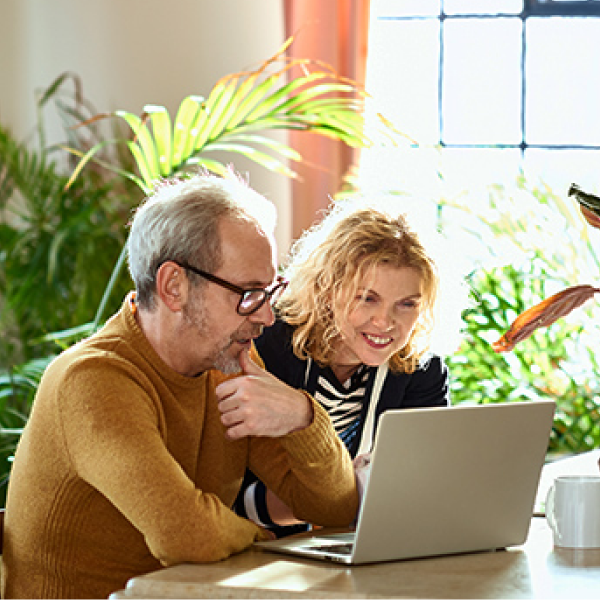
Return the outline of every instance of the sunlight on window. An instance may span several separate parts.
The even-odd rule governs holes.
[[[372,30],[369,43],[370,55],[381,57],[369,63],[368,72],[367,90],[375,91],[378,101],[378,109],[390,120],[400,125],[403,132],[416,139],[422,144],[436,144],[439,138],[437,118],[438,102],[439,24],[438,20],[424,20],[415,22],[384,21],[376,29]],[[410,120],[406,120],[406,115],[410,115]]]
[[[543,182],[557,192],[565,196],[571,183],[576,182],[585,190],[600,189],[600,152],[593,150],[554,149],[532,148],[526,151],[522,166],[523,171],[528,179]]]
[[[504,149],[494,148],[483,150],[476,148],[448,148],[443,151],[440,169],[445,181],[445,189],[452,195],[458,194],[462,190],[466,188],[471,190],[482,188],[491,182],[513,182],[518,175],[521,164],[521,158],[519,150],[514,148]]]
[[[371,18],[383,17],[385,18],[403,16],[421,16],[426,15],[437,16],[440,10],[441,0],[371,0]]]
[[[526,139],[529,144],[584,144],[597,145],[600,140],[600,120],[597,115],[600,96],[600,71],[598,60],[600,53],[600,19],[570,18],[554,18],[548,19],[532,18],[527,23],[528,45],[526,78],[527,84],[526,100],[527,104]]]
[[[600,17],[531,16],[522,0],[376,0],[371,3],[370,37],[366,84],[377,110],[415,142],[409,151],[404,140],[401,149],[379,143],[362,154],[359,169],[363,180],[397,190],[418,186],[429,180],[428,190],[443,185],[449,194],[486,183],[513,183],[520,170],[533,181],[548,184],[565,196],[571,182],[576,182],[592,193],[600,194],[600,124],[596,108],[600,90]]]
[[[391,192],[402,197],[411,221],[432,223],[449,244],[448,260],[469,275],[473,304],[462,314],[467,338],[450,361],[452,403],[508,401],[549,397],[557,400],[556,423],[549,446],[554,450],[582,451],[599,445],[600,433],[597,341],[600,337],[600,302],[590,302],[522,343],[522,347],[499,358],[490,346],[523,310],[568,287],[579,284],[597,284],[600,267],[600,230],[587,224],[575,199],[567,194],[572,182],[600,197],[600,121],[596,115],[600,91],[600,0],[372,0],[366,86],[372,96],[365,116],[368,125],[377,110],[413,139],[377,137],[373,146],[361,152],[357,184],[364,191]],[[447,265],[441,262],[439,271],[447,274]]]
[[[519,144],[521,140],[520,129],[520,47],[521,27],[520,20],[499,18],[492,20],[460,19],[448,21],[444,29],[445,67],[443,75],[442,104],[443,139],[449,144]]]

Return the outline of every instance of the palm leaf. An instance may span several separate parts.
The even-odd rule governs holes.
[[[319,114],[323,112],[339,111],[345,114],[350,118],[354,118],[362,122],[361,110],[363,109],[362,102],[358,100],[354,103],[355,113],[348,113],[346,109],[352,106],[351,100],[347,99],[342,103],[339,98],[320,98],[315,100],[302,102],[302,105],[288,109],[288,114]]]
[[[229,121],[228,129],[235,129],[239,124],[255,106],[258,102],[262,100],[272,88],[276,86],[279,79],[285,70],[289,69],[289,66],[272,75],[261,81],[260,78],[275,61],[283,55],[293,40],[291,36],[274,55],[262,63],[260,67],[254,71],[248,72],[241,72],[225,76],[216,85],[223,84],[230,80],[243,81],[236,92],[235,102],[236,110]]]
[[[230,82],[217,84],[213,89],[203,107],[206,116],[203,126],[199,131],[194,143],[194,151],[200,151],[211,137],[216,137],[219,132],[222,128],[223,121],[222,116],[227,109],[232,96],[234,95],[236,82],[232,81]]]
[[[237,133],[222,137],[222,143],[233,141],[240,141],[250,143],[254,145],[262,145],[278,153],[284,157],[291,160],[297,161],[301,160],[301,155],[295,150],[287,145],[276,140],[265,136],[239,133]]]
[[[222,151],[238,153],[243,155],[264,167],[272,171],[276,172],[295,178],[297,175],[293,170],[288,168],[285,164],[272,156],[258,150],[252,146],[226,142],[210,144],[210,151]]]
[[[305,77],[296,79],[285,85],[275,92],[264,98],[256,108],[249,113],[245,119],[246,122],[252,122],[269,113],[280,112],[285,114],[285,102],[290,103],[297,100],[301,100],[300,93],[296,91],[314,81],[330,76],[326,73],[321,73],[317,72]],[[271,76],[275,82],[281,77],[283,70]],[[296,96],[288,97],[295,92]],[[312,90],[316,88],[310,88],[304,92]],[[281,110],[276,111],[277,107]]]
[[[80,158],[80,160],[72,173],[65,186],[65,189],[69,189],[85,166],[92,160],[101,166],[120,175],[125,178],[131,179],[141,189],[146,190],[146,183],[136,175],[109,162],[99,158],[97,155],[101,149],[110,144],[114,144],[127,143],[122,140],[109,140],[98,143],[84,153],[74,148],[62,146],[59,147]]]
[[[296,80],[295,85],[291,87],[291,91],[298,90],[293,96],[278,106],[272,111],[281,114],[294,113],[319,115],[319,111],[314,112],[306,110],[305,104],[313,98],[327,94],[346,93],[352,93],[353,88],[346,84],[325,83],[313,86],[307,89],[299,89],[305,85],[305,81],[301,80]],[[341,104],[338,98],[338,110],[343,111],[348,105],[348,99]],[[331,111],[331,107],[325,105],[321,110]],[[249,116],[248,120],[251,121],[256,115],[254,114]]]
[[[275,55],[263,62],[256,70],[229,74],[217,82],[206,99],[193,95],[186,97],[179,106],[173,127],[168,112],[163,106],[145,106],[145,112],[140,118],[126,111],[117,111],[111,115],[126,121],[133,133],[133,140],[125,141],[134,159],[139,175],[129,174],[130,178],[140,183],[145,191],[152,188],[157,179],[177,173],[198,164],[221,174],[225,171],[221,162],[204,158],[204,153],[219,150],[241,154],[267,169],[294,177],[295,173],[283,161],[301,162],[304,157],[282,142],[268,142],[265,135],[251,136],[252,132],[281,129],[300,130],[339,140],[352,147],[366,146],[372,143],[364,130],[363,105],[365,93],[355,82],[339,76],[327,65],[305,59],[286,59],[283,54],[294,38],[289,38]],[[83,156],[74,176],[91,160],[96,160],[96,150]],[[293,78],[292,69],[301,69],[301,75]]]
[[[160,166],[159,153],[154,139],[147,125],[147,116],[139,117],[131,113],[124,111],[117,111],[115,114],[123,119],[130,127],[134,134],[134,140],[126,142],[137,163],[143,178],[147,183],[155,180],[160,177]]]
[[[276,115],[268,118],[264,118],[259,121],[241,124],[230,132],[225,132],[222,137],[227,137],[234,134],[241,133],[246,133],[252,131],[259,131],[283,129],[307,131],[311,125],[308,118],[289,116],[288,117]]]
[[[198,125],[198,121],[201,115],[204,115],[202,104],[205,98],[198,96],[188,96],[180,104],[175,121],[173,133],[173,144],[172,161],[171,166],[183,163],[185,159],[192,153],[195,135],[194,130]]]
[[[235,103],[236,108],[229,120],[228,129],[234,129],[244,120],[247,115],[266,94],[270,90],[276,86],[277,82],[277,77],[271,77],[258,84],[260,74],[258,71],[248,75],[245,80],[241,83],[236,92]]]
[[[162,175],[169,175],[172,168],[172,160],[173,138],[171,127],[171,120],[168,112],[163,106],[147,105],[144,109],[144,113],[150,117],[158,162],[159,170]]]
[[[227,165],[213,159],[208,158],[205,156],[196,156],[190,158],[186,163],[186,165],[192,166],[194,165],[202,167],[218,175],[225,177],[228,171]]]

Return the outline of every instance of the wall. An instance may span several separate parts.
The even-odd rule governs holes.
[[[173,117],[182,99],[189,94],[207,95],[220,76],[256,66],[276,52],[284,39],[282,1],[276,0],[1,0],[0,12],[0,121],[22,140],[30,132],[35,121],[34,91],[45,89],[57,76],[68,70],[81,78],[85,96],[100,113],[120,108],[140,115],[145,104],[158,104],[166,107]],[[231,157],[237,169],[248,174],[252,186],[275,202],[279,209],[278,241],[281,254],[287,249],[291,235],[290,183],[284,176],[271,173],[237,157]],[[49,141],[60,141],[60,124],[48,122]]]

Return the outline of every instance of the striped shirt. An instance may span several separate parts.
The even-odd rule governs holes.
[[[326,409],[330,416],[336,431],[349,450],[358,431],[360,420],[360,416],[365,398],[365,394],[369,375],[369,368],[365,365],[361,365],[357,371],[343,384],[339,382],[330,369],[324,369],[319,376],[314,396],[317,401]]]

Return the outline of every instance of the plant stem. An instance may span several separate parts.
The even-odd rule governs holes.
[[[122,248],[108,283],[105,289],[99,306],[96,313],[93,323],[93,330],[96,331],[99,327],[99,323],[103,317],[108,301],[116,282],[121,272],[127,256],[127,243],[125,243]]]

